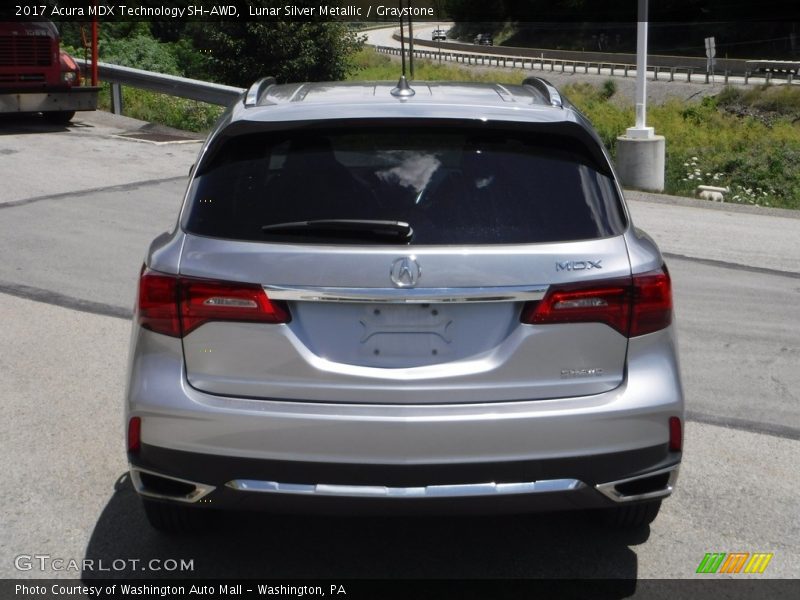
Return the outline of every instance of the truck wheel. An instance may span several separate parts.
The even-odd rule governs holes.
[[[50,123],[59,124],[65,124],[69,123],[74,116],[76,111],[61,111],[59,112],[47,112],[43,113],[44,119]]]
[[[209,525],[212,511],[142,498],[143,505],[147,519],[151,526],[160,531],[168,533],[188,533],[202,531]]]
[[[623,506],[602,510],[603,519],[606,524],[614,528],[621,529],[635,529],[650,524],[658,515],[661,505],[661,500],[652,501]]]

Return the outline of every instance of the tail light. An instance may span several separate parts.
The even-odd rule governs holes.
[[[140,451],[141,443],[141,418],[137,416],[131,418],[128,425],[127,446],[127,451],[130,453],[137,453]]]
[[[624,278],[551,287],[541,301],[527,303],[522,309],[521,322],[532,324],[595,322],[606,324],[627,337],[641,336],[667,327],[672,322],[672,303],[670,278],[667,270],[665,265],[659,270]]]
[[[226,321],[276,323],[286,323],[292,319],[284,303],[270,301],[261,285],[255,284],[239,283],[181,277],[164,274],[144,269],[140,277],[137,312],[137,320],[142,327],[174,337],[183,337],[208,321]]]
[[[682,451],[682,443],[683,439],[682,434],[682,424],[680,418],[674,416],[669,418],[669,450],[675,452]]]

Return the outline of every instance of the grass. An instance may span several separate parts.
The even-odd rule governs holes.
[[[186,131],[205,132],[210,130],[223,111],[223,107],[166,95],[130,87],[123,87],[123,113],[127,116],[141,120],[165,125]],[[110,84],[103,84],[98,99],[98,109],[111,111]]]
[[[455,81],[478,82],[520,83],[520,74],[511,72],[489,72],[466,68],[460,68],[444,62],[415,59],[414,64],[415,70],[414,79],[421,81]],[[400,73],[399,62],[384,54],[380,54],[369,48],[364,48],[356,54],[354,61],[354,68],[347,80],[386,81],[397,81]]]

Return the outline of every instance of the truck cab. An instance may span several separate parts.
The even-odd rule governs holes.
[[[55,25],[48,21],[35,22],[0,22],[0,113],[31,113],[40,112],[50,121],[62,123],[70,122],[76,111],[96,109],[98,87],[81,87],[82,80],[79,66],[72,57],[60,48],[60,36]]]

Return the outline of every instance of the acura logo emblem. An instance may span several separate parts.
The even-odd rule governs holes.
[[[401,288],[409,288],[415,286],[420,278],[422,273],[421,269],[414,256],[397,258],[392,264],[390,275],[391,280],[396,287]]]

